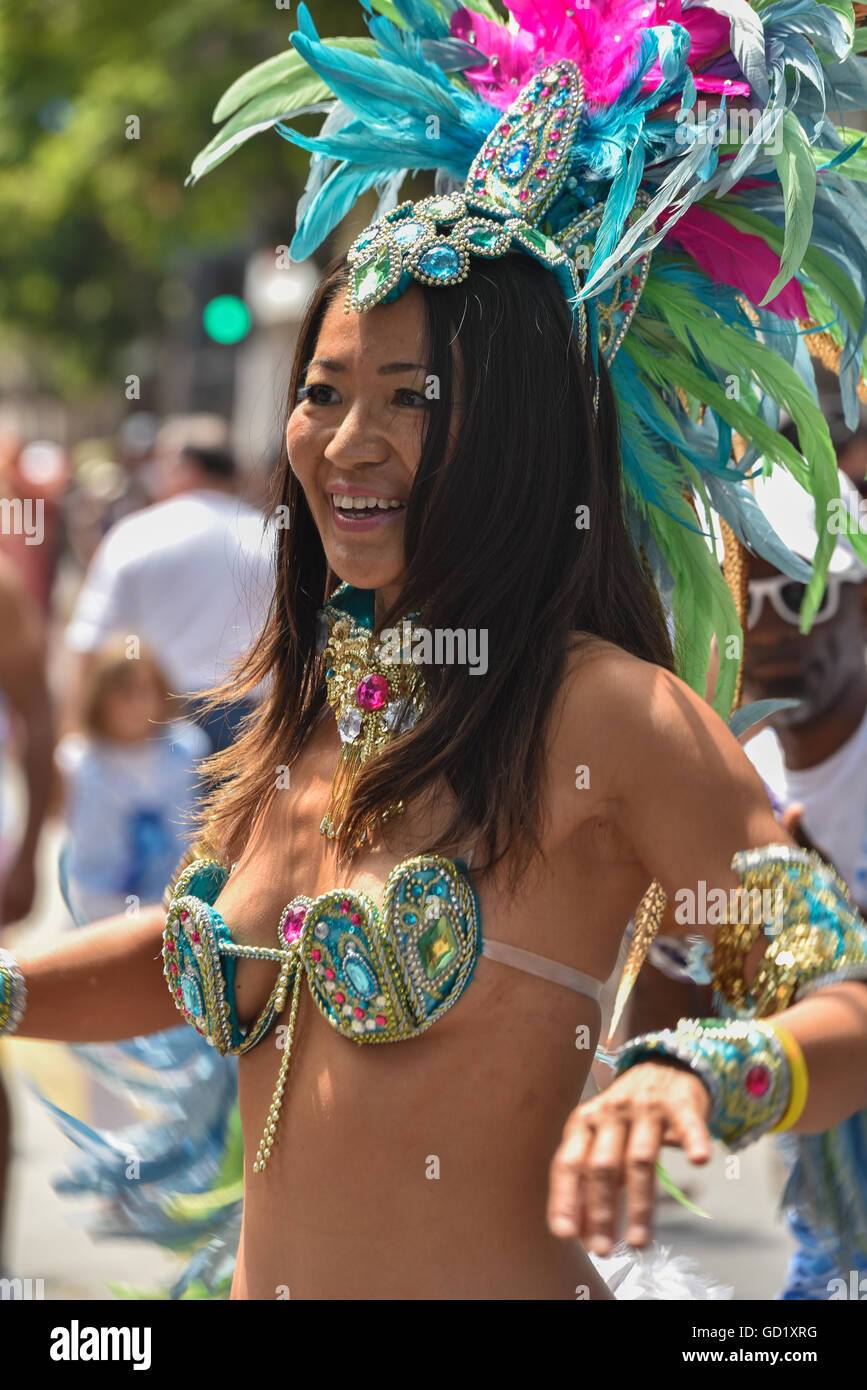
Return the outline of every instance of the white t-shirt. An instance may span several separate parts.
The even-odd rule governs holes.
[[[860,907],[867,908],[867,718],[867,713],[851,737],[831,757],[812,767],[799,770],[786,769],[781,744],[774,730],[768,726],[744,745],[744,750],[759,773],[784,806],[797,802],[804,806],[802,824],[809,838],[828,855]]]
[[[161,664],[173,693],[188,695],[222,681],[232,663],[251,646],[261,631],[274,586],[273,531],[261,513],[222,491],[202,489],[157,503],[120,520],[103,538],[91,562],[66,633],[68,645],[77,652],[95,651],[111,636],[137,635]]]

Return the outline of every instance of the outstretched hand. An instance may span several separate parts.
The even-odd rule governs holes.
[[[619,1197],[625,1195],[625,1239],[630,1246],[641,1248],[651,1240],[656,1164],[663,1144],[681,1147],[692,1164],[703,1165],[711,1157],[711,1137],[706,1122],[712,1103],[704,1083],[686,1067],[648,1061],[632,1067],[596,1097],[579,1105],[568,1118],[560,1145],[551,1164],[547,1224],[554,1235],[581,1240],[594,1254],[608,1255],[617,1238]]]

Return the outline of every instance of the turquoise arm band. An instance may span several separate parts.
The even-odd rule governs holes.
[[[676,1029],[645,1034],[628,1041],[617,1056],[616,1076],[643,1062],[677,1060],[687,1065],[704,1082],[713,1103],[707,1123],[711,1134],[735,1150],[746,1146],[777,1126],[789,1107],[792,1085],[791,1068],[784,1047],[770,1024],[746,1020],[680,1020]]]

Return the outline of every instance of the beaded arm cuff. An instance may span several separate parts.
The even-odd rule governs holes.
[[[730,1021],[681,1019],[675,1029],[642,1035],[627,1042],[618,1055],[616,1076],[641,1062],[674,1058],[683,1062],[700,1077],[710,1093],[713,1108],[707,1122],[710,1132],[736,1151],[778,1126],[789,1110],[792,1091],[792,1070],[785,1046],[770,1024],[745,1020]]]
[[[717,932],[714,954],[714,986],[729,1004],[756,1017],[767,1017],[786,1009],[793,1001],[840,979],[867,979],[867,925],[838,875],[817,853],[784,845],[771,845],[735,854],[731,866],[739,875],[742,887],[729,895],[729,903]],[[743,975],[746,956],[763,934],[772,939],[748,992]]]
[[[20,1024],[26,1005],[27,991],[22,972],[15,958],[6,950],[0,948],[0,1036],[14,1033]]]

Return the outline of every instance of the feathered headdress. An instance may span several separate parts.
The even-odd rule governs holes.
[[[706,539],[719,516],[746,545],[807,586],[801,626],[807,628],[819,604],[836,533],[822,528],[812,568],[783,545],[753,501],[747,478],[759,468],[783,466],[814,496],[819,517],[838,494],[835,452],[817,401],[810,351],[835,361],[847,422],[856,423],[867,321],[866,154],[861,137],[835,125],[827,113],[867,107],[866,37],[848,0],[507,0],[508,22],[485,0],[473,11],[450,0],[361,0],[371,37],[321,40],[303,3],[290,50],[259,65],[233,84],[213,113],[224,127],[192,164],[191,181],[210,170],[253,135],[270,127],[313,154],[290,254],[299,261],[314,252],[366,190],[378,191],[377,219],[351,247],[351,295],[358,309],[401,293],[409,279],[452,284],[467,273],[468,257],[521,249],[556,271],[593,352],[609,362],[621,425],[624,502],[631,532],[674,616],[678,673],[703,694],[711,635],[717,634],[720,662],[714,705],[726,717],[732,708],[738,669],[736,606]],[[436,197],[414,204],[398,201],[409,171],[436,170]],[[319,136],[307,137],[287,123],[295,116],[327,112]],[[776,429],[783,411],[796,423],[800,450]],[[867,537],[851,522],[854,548],[867,559]]]

